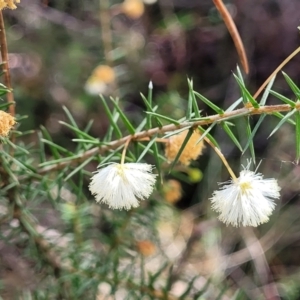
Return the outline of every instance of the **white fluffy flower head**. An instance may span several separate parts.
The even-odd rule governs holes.
[[[118,164],[114,163],[109,165],[106,167],[99,170],[92,178],[89,187],[92,194],[95,195],[96,201],[106,203],[111,209],[124,209],[129,210],[130,208],[139,206],[139,200],[143,200],[149,197],[152,192],[156,179],[157,175],[151,173],[153,166],[145,163],[130,163]]]
[[[210,199],[212,203],[212,209],[220,213],[219,218],[222,222],[236,226],[242,225],[245,226],[252,226],[256,227],[260,224],[267,222],[275,207],[274,199],[277,199],[281,196],[279,192],[281,188],[278,185],[277,180],[273,179],[263,179],[263,175],[249,170],[251,162],[249,162],[246,168],[240,172],[240,176],[236,180],[232,179],[226,183],[222,183],[223,185],[220,190],[214,192],[212,198]]]

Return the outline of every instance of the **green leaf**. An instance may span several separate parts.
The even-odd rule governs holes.
[[[163,138],[165,138],[165,139],[178,134],[189,129],[189,127],[184,127],[186,128],[183,128],[169,132],[164,135]]]
[[[284,115],[283,114],[278,112],[277,112],[275,112],[272,114],[280,119],[282,119],[286,116]],[[296,124],[292,119],[288,119],[287,122],[290,124],[295,126]]]
[[[79,138],[85,138],[93,141],[97,141],[99,140],[93,137],[87,133],[81,130],[76,126],[71,125],[63,121],[59,121],[59,123],[67,127],[73,131],[77,136]]]
[[[268,138],[272,136],[287,120],[297,111],[297,109],[293,109],[293,110],[286,114],[282,120],[281,118],[281,120],[274,129],[268,137]]]
[[[186,111],[186,119],[189,120],[191,119],[192,109],[192,105],[193,105],[192,101],[192,97],[190,92],[188,96],[188,101]]]
[[[214,122],[216,123],[212,123],[209,127],[209,128],[205,130],[201,127],[200,126],[198,127],[200,131],[202,134],[200,138],[197,142],[197,144],[205,138],[203,137],[207,137],[216,147],[220,148],[220,147],[217,142],[213,137],[213,136],[208,133],[212,130],[212,128],[218,123]]]
[[[243,97],[240,98],[236,101],[227,109],[226,108],[226,112],[230,112],[234,110],[239,104],[243,102]]]
[[[202,95],[200,93],[194,92],[195,95],[207,105],[211,108],[216,112],[221,115],[224,114],[224,110],[220,108],[213,103]]]
[[[0,110],[6,111],[10,105],[13,105],[9,102],[5,102],[5,103],[0,104]],[[1,98],[0,100],[2,100]],[[17,121],[19,121],[18,119]]]
[[[42,134],[48,141],[52,141],[52,139],[50,135],[45,127],[41,125],[40,127],[41,129]],[[57,148],[50,146],[50,149],[55,159],[59,159],[61,156],[57,149]]]
[[[253,139],[256,133],[259,128],[259,127],[266,116],[266,114],[262,114],[259,119],[250,135],[249,137],[248,135],[248,139],[245,148],[244,146],[244,151],[243,149],[242,153],[243,155],[249,146],[251,142],[253,145]]]
[[[138,147],[144,150],[147,146],[146,146],[141,142],[137,143],[136,143]],[[160,161],[166,161],[166,157],[158,153],[159,162]],[[153,149],[149,148],[151,149],[148,149],[148,153],[154,156],[154,153]],[[154,145],[158,143],[154,143],[153,146],[154,146]],[[151,147],[153,148],[155,147],[153,147]]]
[[[148,114],[155,116],[159,118],[167,121],[176,125],[180,125],[180,123],[178,121],[163,115],[158,114],[153,112],[145,112]]]
[[[208,289],[210,285],[211,281],[210,277],[205,284],[202,289],[195,294],[194,295],[193,299],[196,300],[198,300],[203,299],[199,297],[202,296]]]
[[[42,137],[41,142],[43,142],[45,144],[49,145],[49,146],[57,149],[57,150],[67,154],[68,155],[73,155],[73,153],[66,149],[61,146],[58,145],[53,142],[43,138]]]
[[[108,156],[107,154],[103,160],[102,160],[100,165],[97,167],[102,167],[103,165],[104,164],[111,161],[113,157],[117,155],[118,153],[120,157],[120,152],[119,154],[120,150],[125,146],[123,145],[122,145],[120,146],[116,149],[112,151]]]
[[[235,136],[226,122],[221,122],[221,126],[222,126],[224,130],[235,144],[239,149],[242,153],[242,148],[239,142]]]
[[[10,180],[12,180],[12,181],[17,183],[18,185],[19,183],[18,179],[14,173],[13,171],[12,173],[11,164],[7,161],[6,157],[2,156],[1,161],[1,165],[7,174],[9,174]],[[1,153],[0,151],[0,157],[1,155],[2,151]]]
[[[178,152],[175,158],[170,167],[169,173],[171,172],[177,162],[189,140],[192,135],[194,131],[193,127],[192,129],[191,127],[188,131],[188,132]]]
[[[73,127],[79,128],[78,127],[78,126],[75,120],[70,112],[66,106],[64,106],[62,107],[66,114],[69,120]]]
[[[199,278],[199,276],[195,276],[195,277],[191,279],[188,283],[188,285],[186,289],[180,296],[178,299],[179,300],[183,300],[187,299],[187,298],[193,287],[195,280]]]
[[[42,133],[39,131],[37,132],[38,136],[38,140],[40,152],[39,150],[40,160],[41,164],[42,163],[46,161],[46,157],[44,143],[40,140],[42,140]]]
[[[285,79],[292,90],[297,98],[298,99],[300,99],[300,89],[298,87],[286,73],[282,72],[282,73],[285,78]]]
[[[277,98],[291,106],[293,108],[295,108],[296,104],[295,102],[280,94],[276,92],[271,90],[270,93],[273,95]]]
[[[171,265],[168,271],[168,275],[165,277],[167,277],[166,282],[166,284],[164,288],[163,287],[164,294],[166,298],[165,299],[169,298],[168,297],[168,293],[170,290],[172,286],[172,277],[174,276],[172,276],[174,265]]]
[[[237,66],[237,75],[243,85],[245,85],[242,73],[238,65]]]
[[[297,164],[298,164],[300,156],[300,112],[298,111],[297,110],[295,114],[296,120],[296,160]]]
[[[152,103],[153,89],[153,85],[152,81],[150,81],[148,87],[148,100],[147,98],[150,108],[151,106],[151,111],[153,111],[152,108]],[[149,117],[149,121],[148,125],[149,127],[147,128],[152,128],[151,117],[150,115]]]
[[[219,294],[216,298],[216,300],[220,300],[223,299],[223,296],[228,288],[226,284],[226,283],[225,281],[224,285],[221,290]]]
[[[114,129],[118,138],[121,138],[122,136],[121,130],[119,128],[116,121],[113,116],[106,102],[106,101],[102,95],[100,95],[100,97],[102,101],[106,114],[110,122],[109,123],[111,127],[112,128]]]
[[[156,136],[154,136],[153,138],[152,136],[151,142],[150,140],[148,144],[145,148],[136,161],[136,162],[140,162],[146,154],[147,154],[149,150],[156,141]]]
[[[153,113],[156,109],[154,110],[151,105],[143,94],[142,93],[140,94],[147,108],[147,111]],[[152,128],[152,122],[151,117],[153,116],[148,114],[147,117],[147,123],[148,129]],[[163,126],[162,124],[158,118],[154,116],[155,119],[158,125],[158,127],[162,127]]]
[[[94,145],[100,146],[104,144],[105,143],[103,143],[98,140],[82,139],[72,139],[73,142],[84,143]]]
[[[64,181],[68,181],[71,177],[81,170],[90,162],[95,158],[93,156],[87,159],[73,170],[64,180]]]
[[[34,174],[35,170],[33,166],[29,165],[23,161],[20,161],[13,157],[7,153],[3,151],[2,150],[1,155],[6,156],[7,160],[8,159],[25,171],[31,173],[33,172]]]
[[[188,79],[189,92],[188,99],[187,107],[186,112],[186,118],[187,120],[191,119],[191,117],[193,106],[193,97],[195,97],[193,89],[193,81]]]
[[[24,154],[28,155],[29,153],[29,151],[22,147],[19,147],[21,146],[15,144],[10,141],[10,139],[6,139],[6,143],[12,147],[13,149],[18,150]]]
[[[246,97],[247,102],[245,103],[250,102],[254,108],[259,108],[259,104],[257,102],[252,96],[249,91],[248,91],[244,85],[244,83],[234,74],[233,74],[242,91],[244,95],[244,97]]]
[[[153,285],[160,276],[162,273],[168,266],[168,262],[167,262],[163,264],[162,264],[161,268],[154,274],[153,275],[150,273],[148,274],[149,278],[149,284],[148,282],[149,287],[153,289]]]
[[[155,163],[158,172],[158,176],[157,181],[158,185],[161,185],[162,180],[162,176],[161,161],[158,149],[158,147],[157,143],[153,143],[153,146],[152,147],[155,160],[156,164]]]
[[[89,132],[90,128],[91,129],[94,122],[94,120],[89,120],[87,125],[86,126],[84,130],[84,132]]]
[[[260,102],[260,105],[263,106],[265,105],[267,98],[271,90],[271,86],[272,87],[276,77],[276,75],[274,75],[268,84],[264,92]]]
[[[201,118],[200,112],[196,98],[194,93],[193,86],[193,81],[188,79],[189,91],[189,92],[191,96],[193,112],[190,118],[194,118],[199,119]]]
[[[253,142],[250,138],[252,134],[251,125],[250,127],[249,117],[247,117],[247,124],[246,129],[248,140],[250,140],[249,146],[252,159],[254,165],[256,165],[256,160],[254,146]]]
[[[118,112],[119,113],[122,120],[125,126],[129,132],[129,133],[133,135],[135,134],[135,130],[134,127],[126,116],[123,112],[119,106],[118,102],[116,101],[112,98],[111,99],[111,100]]]
[[[140,124],[136,127],[136,133],[141,132],[145,127],[147,123],[147,118],[144,118]]]
[[[39,167],[43,167],[51,165],[56,164],[72,161],[74,160],[75,161],[76,159],[80,159],[82,156],[82,154],[81,153],[68,157],[58,159],[49,161],[39,164]]]

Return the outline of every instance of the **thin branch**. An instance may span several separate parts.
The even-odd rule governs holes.
[[[8,63],[8,53],[6,37],[5,30],[3,15],[1,9],[0,11],[0,37],[1,57],[3,66],[4,76],[4,82],[6,87],[10,90],[7,94],[7,100],[10,105],[8,108],[9,113],[13,116],[15,115],[15,109],[14,98],[12,90],[10,75],[10,73]]]
[[[172,124],[166,125],[162,127],[158,127],[148,130],[142,131],[133,135],[128,135],[120,139],[112,141],[105,145],[98,147],[93,148],[82,153],[80,157],[76,156],[68,161],[62,162],[49,166],[44,167],[37,169],[36,173],[41,175],[45,174],[65,168],[66,166],[78,164],[95,155],[99,154],[103,154],[109,150],[113,150],[126,143],[129,138],[131,138],[131,141],[139,141],[143,139],[151,137],[158,134],[163,134],[167,132],[171,132],[176,130],[185,128],[187,129],[193,127],[202,126],[235,118],[244,115],[251,116],[249,115],[270,114],[277,112],[286,112],[291,110],[291,106],[286,104],[280,104],[282,105],[263,106],[259,108],[255,108],[251,107],[238,109],[233,111],[227,112],[221,115],[220,114],[209,116],[197,121],[191,122],[184,122],[178,125]],[[24,177],[19,179],[22,180],[28,179],[28,176]]]
[[[247,58],[244,46],[239,34],[239,33],[233,20],[222,0],[213,0],[214,3],[216,7],[220,13],[227,28],[234,42],[237,51],[241,61],[241,63],[246,74],[250,73],[249,72],[249,67]]]
[[[257,97],[267,85],[271,80],[286,64],[295,56],[300,52],[300,47],[299,47],[294,51],[279,65],[267,79],[260,87],[257,91],[253,97],[255,100]]]
[[[112,42],[111,21],[111,17],[109,7],[109,1],[105,0],[100,0],[100,12],[99,16],[100,20],[101,30],[102,41],[105,59],[106,63],[110,66],[112,61],[111,56],[112,46]]]
[[[214,145],[207,137],[204,137],[205,141],[210,145],[217,154],[222,161],[225,166],[227,169],[233,180],[234,181],[236,182],[237,180],[237,178],[229,164],[227,160],[221,151],[216,147]]]

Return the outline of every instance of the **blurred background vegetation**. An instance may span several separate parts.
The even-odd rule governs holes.
[[[3,299],[180,299],[227,299],[280,299],[300,299],[300,266],[299,253],[300,223],[299,190],[300,168],[294,162],[294,130],[290,125],[283,126],[271,139],[266,138],[278,120],[269,118],[256,135],[254,142],[258,162],[262,160],[260,170],[265,176],[279,178],[283,196],[270,222],[256,229],[227,227],[219,222],[210,208],[209,199],[218,182],[229,179],[219,160],[210,149],[189,167],[167,176],[163,192],[156,196],[162,204],[146,214],[142,208],[138,214],[108,210],[95,204],[87,189],[88,179],[83,189],[88,201],[74,207],[70,198],[75,197],[70,187],[64,189],[61,196],[59,210],[46,201],[33,208],[42,230],[66,258],[77,262],[78,272],[68,274],[46,263],[14,219],[2,225],[2,238],[0,242],[0,273]],[[19,122],[19,130],[24,131],[46,127],[54,142],[68,149],[75,149],[73,132],[57,121],[67,121],[62,105],[69,109],[80,128],[85,128],[90,120],[95,120],[89,133],[100,140],[110,126],[98,93],[120,98],[121,104],[128,117],[139,125],[143,117],[144,105],[139,93],[147,95],[149,81],[154,82],[153,98],[161,113],[176,119],[184,118],[188,94],[187,78],[192,78],[195,90],[223,108],[227,108],[240,97],[239,88],[232,75],[239,61],[233,42],[212,1],[202,0],[128,0],[124,2],[119,0],[22,0],[17,9],[4,11],[11,69],[17,113],[28,117]],[[246,85],[253,94],[270,74],[299,45],[299,20],[300,2],[296,0],[234,0],[225,2],[242,37],[250,65],[250,72],[245,78]],[[240,153],[220,127],[215,129],[212,134],[236,171],[240,169]],[[140,278],[140,272],[155,274],[163,281],[153,280],[153,284],[144,284],[150,288],[127,294],[140,289],[132,278]],[[298,84],[300,76],[300,56],[296,56],[283,70]],[[281,74],[276,79],[273,89],[289,98],[293,95]],[[237,120],[236,131],[242,141],[246,141],[243,120]],[[24,143],[36,143],[39,137],[35,134],[24,137]],[[106,271],[117,270],[110,281],[104,280]],[[199,102],[203,115],[210,115],[212,111]],[[99,261],[88,255],[92,244],[94,253],[99,252]],[[63,251],[71,240],[75,248]],[[91,172],[97,168],[97,163],[87,166]],[[275,104],[279,101],[270,97],[267,104]],[[126,278],[127,267],[134,277]],[[122,257],[127,263],[118,261],[117,257]],[[253,125],[258,120],[252,117]],[[148,225],[139,229],[140,224]]]

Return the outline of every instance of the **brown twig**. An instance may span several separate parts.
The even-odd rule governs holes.
[[[10,103],[8,110],[8,111],[13,117],[15,114],[15,105],[14,98],[12,90],[10,75],[10,73],[8,63],[8,53],[6,37],[5,30],[3,15],[1,9],[0,11],[0,37],[1,57],[3,66],[4,78],[5,86],[10,90],[7,94],[7,99],[8,103]]]
[[[226,26],[234,42],[237,51],[241,61],[241,63],[246,74],[250,73],[249,72],[249,67],[247,58],[244,46],[239,34],[239,33],[233,20],[222,0],[213,0],[214,3],[216,7],[221,15]]]
[[[108,65],[112,64],[111,63],[112,40],[111,28],[110,19],[109,1],[105,0],[100,0],[100,12],[99,16],[101,25],[101,29],[102,41],[105,59]]]
[[[279,65],[267,79],[260,87],[257,91],[253,97],[255,100],[258,96],[271,80],[290,60],[300,52],[300,47],[299,47],[294,51]]]
[[[151,137],[158,134],[163,134],[167,132],[171,132],[176,130],[185,128],[187,129],[193,127],[202,126],[235,118],[241,116],[245,116],[264,114],[272,114],[276,112],[286,112],[292,109],[290,105],[285,104],[281,104],[281,105],[263,106],[256,108],[251,107],[238,109],[233,111],[227,112],[221,115],[219,114],[206,117],[201,120],[192,122],[184,122],[180,124],[171,124],[160,127],[153,128],[149,130],[142,131],[133,135],[128,135],[120,139],[112,141],[108,144],[93,148],[86,151],[67,161],[57,163],[53,165],[39,168],[36,173],[41,175],[45,174],[65,168],[67,166],[74,164],[78,164],[95,155],[99,154],[103,154],[108,151],[116,149],[121,146],[125,144],[130,137],[134,141],[138,141],[147,138]],[[28,176],[23,176],[20,180],[28,179]]]

